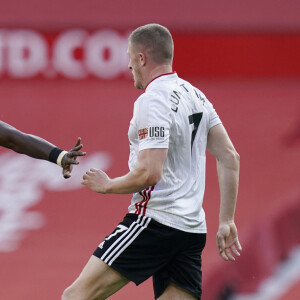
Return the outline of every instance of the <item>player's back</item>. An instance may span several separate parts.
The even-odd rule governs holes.
[[[148,126],[148,131],[149,137],[145,138],[145,143],[152,138],[151,135],[155,134],[155,127],[159,131],[163,131],[164,138],[168,138],[168,144],[166,144],[168,151],[167,157],[163,169],[163,174],[161,180],[151,189],[151,199],[147,199],[147,210],[143,209],[146,215],[154,217],[162,223],[185,231],[196,232],[206,232],[205,217],[202,205],[205,183],[205,156],[208,132],[210,127],[214,124],[220,123],[219,119],[214,110],[211,104],[206,98],[203,93],[189,83],[181,79],[175,74],[170,74],[152,82],[148,87],[146,91],[146,95],[142,97],[140,105],[144,105],[142,101],[148,101],[148,110],[154,110],[158,116],[156,121],[151,124],[157,124],[157,126]],[[138,201],[139,196],[135,195],[133,200]],[[160,134],[158,131],[157,138],[163,138]],[[146,191],[146,195],[150,195]]]

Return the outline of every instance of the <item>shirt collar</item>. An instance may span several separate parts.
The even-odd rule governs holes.
[[[162,79],[162,80],[166,79],[173,78],[177,77],[177,75],[175,71],[173,72],[162,74],[152,79],[146,86],[144,90],[145,92],[147,88],[155,82],[153,81],[157,81]]]

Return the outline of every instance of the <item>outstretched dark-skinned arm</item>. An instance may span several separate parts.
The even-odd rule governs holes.
[[[25,133],[4,122],[0,121],[0,146],[10,149],[18,153],[24,154],[29,156],[33,158],[46,160],[50,161],[59,165],[63,168],[63,175],[65,179],[71,177],[72,167],[80,162],[76,161],[77,156],[84,156],[86,152],[82,152],[78,151],[84,146],[81,143],[81,138],[78,139],[74,147],[69,151],[65,151],[57,147],[51,143],[40,137],[30,134]]]

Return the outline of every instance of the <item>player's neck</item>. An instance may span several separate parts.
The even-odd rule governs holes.
[[[157,65],[150,70],[147,77],[145,81],[146,81],[145,87],[146,86],[147,86],[149,82],[150,82],[157,77],[161,76],[159,75],[167,74],[172,72],[172,66],[168,64],[169,65]]]

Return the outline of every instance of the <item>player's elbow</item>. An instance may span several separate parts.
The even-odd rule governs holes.
[[[240,166],[240,157],[238,153],[234,150],[233,150],[228,153],[227,162],[226,161],[227,168],[228,168],[237,172],[239,172]]]
[[[155,172],[151,171],[147,171],[145,172],[144,173],[142,177],[141,175],[141,185],[145,187],[154,186],[160,181],[162,175],[161,172],[157,171]]]
[[[240,160],[240,156],[237,151],[233,148],[229,147],[231,148],[224,149],[220,158],[218,159],[221,163],[233,168],[239,168]]]
[[[228,160],[235,161],[233,162],[239,163],[240,161],[240,156],[238,152],[234,149],[233,149],[229,151],[227,155],[228,155]]]
[[[159,173],[155,174],[152,174],[152,175],[148,177],[147,184],[149,186],[154,186],[159,182],[161,178],[161,174],[157,174]]]

